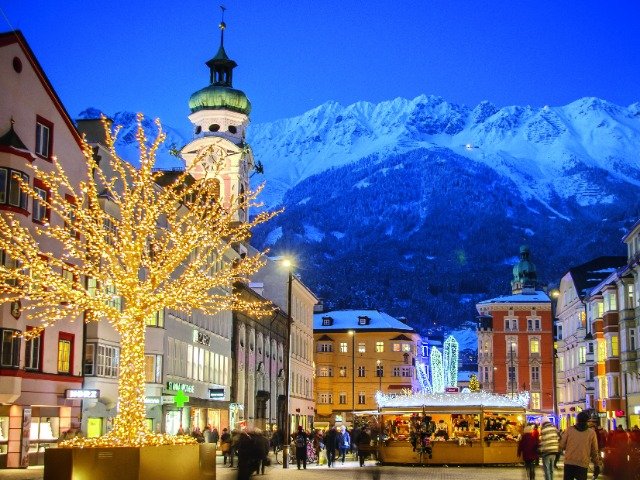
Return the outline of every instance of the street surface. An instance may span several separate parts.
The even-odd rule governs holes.
[[[357,461],[347,460],[344,464],[338,463],[335,468],[330,469],[326,466],[309,465],[306,470],[298,470],[295,464],[291,465],[289,469],[283,469],[282,465],[274,464],[268,467],[264,476],[260,475],[252,477],[253,480],[325,480],[328,474],[335,478],[362,480],[416,480],[416,476],[426,479],[441,480],[526,480],[525,472],[523,466],[509,467],[487,467],[479,466],[469,467],[441,466],[433,467],[390,466],[378,467],[373,460],[367,461],[365,467],[359,467]],[[32,467],[25,470],[0,470],[0,480],[43,480],[43,467]],[[237,476],[237,469],[223,466],[219,456],[217,464],[216,480],[235,480]],[[540,480],[545,479],[541,466],[536,472],[536,478]],[[562,480],[562,469],[555,471],[554,479]],[[599,479],[606,480],[602,475]]]

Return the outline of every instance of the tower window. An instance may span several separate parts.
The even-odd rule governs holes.
[[[220,127],[220,125],[216,124],[211,124],[209,127],[209,131],[214,132],[219,131]]]
[[[196,126],[195,130],[195,134],[200,134],[202,130],[202,127],[200,126]]]
[[[236,134],[237,132],[237,127],[232,125],[229,125],[228,127],[228,131],[233,134]]]

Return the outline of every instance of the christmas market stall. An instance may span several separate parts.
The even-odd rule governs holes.
[[[498,464],[517,463],[521,461],[517,455],[517,441],[522,433],[525,420],[525,407],[528,403],[528,397],[525,393],[513,398],[479,391],[458,393],[413,393],[389,395],[378,392],[376,396],[379,408],[379,422],[382,427],[378,453],[381,462],[387,464]]]

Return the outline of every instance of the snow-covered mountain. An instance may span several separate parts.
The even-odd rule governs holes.
[[[114,126],[122,126],[116,141],[116,150],[121,157],[135,165],[139,162],[139,151],[136,138],[137,124],[136,112],[122,111],[112,114],[104,113],[113,120]],[[184,169],[184,161],[176,156],[172,151],[179,150],[186,142],[184,137],[178,130],[163,124],[162,127],[167,136],[165,141],[159,148],[156,157],[156,168],[169,170],[177,168]],[[155,139],[158,131],[153,117],[144,117],[143,126],[149,143]],[[92,107],[84,110],[76,117],[79,119],[96,119],[101,117],[102,110]]]
[[[612,178],[627,184],[640,186],[640,102],[624,108],[594,97],[582,98],[566,106],[537,108],[514,106],[498,108],[486,101],[472,108],[450,103],[440,97],[423,95],[411,100],[401,98],[377,104],[360,102],[344,107],[331,101],[296,117],[265,124],[251,125],[249,132],[249,141],[257,158],[264,164],[267,184],[263,200],[269,205],[277,205],[288,190],[306,178],[332,167],[345,165],[373,154],[381,156],[406,152],[419,148],[446,148],[475,162],[483,164],[516,183],[523,198],[535,198],[557,215],[550,201],[556,195],[562,198],[574,198],[582,206],[615,201],[615,194],[592,175],[594,170],[606,171]]]
[[[250,126],[247,137],[256,157],[264,166],[264,175],[254,175],[254,180],[267,183],[261,199],[269,206],[284,205],[286,211],[254,231],[253,242],[259,247],[269,246],[274,254],[296,252],[301,277],[329,308],[378,308],[396,316],[402,316],[421,332],[437,329],[466,331],[475,314],[475,302],[510,292],[511,269],[521,243],[529,243],[541,282],[556,283],[567,269],[600,255],[625,255],[620,238],[640,215],[640,103],[622,107],[597,98],[583,98],[565,106],[536,108],[515,106],[499,108],[485,101],[472,108],[450,103],[436,96],[421,96],[411,100],[401,98],[377,104],[362,102],[344,107],[332,101],[294,118]],[[135,142],[135,114],[121,111],[111,117],[124,126],[117,144],[122,157],[134,162],[137,157]],[[169,154],[171,143],[180,148],[187,141],[176,131],[165,125],[169,138],[158,159],[161,167],[178,168],[182,162]],[[88,111],[85,116],[96,117],[96,111]]]

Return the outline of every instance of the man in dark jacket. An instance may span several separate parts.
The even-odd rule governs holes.
[[[296,457],[297,467],[299,470],[301,461],[304,469],[306,469],[307,453],[307,449],[308,437],[302,426],[298,426],[298,432],[294,440],[296,449]]]
[[[255,443],[256,453],[257,456],[256,461],[256,473],[265,474],[265,467],[269,464],[267,459],[269,454],[269,439],[265,436],[261,430],[256,428],[252,436]]]
[[[259,457],[256,444],[255,438],[249,434],[245,429],[238,434],[237,447],[236,447],[238,458],[238,480],[248,480],[257,467],[257,462]]]
[[[334,466],[336,455],[336,449],[338,448],[337,437],[337,431],[335,425],[329,429],[324,438],[328,464],[328,468]]]

